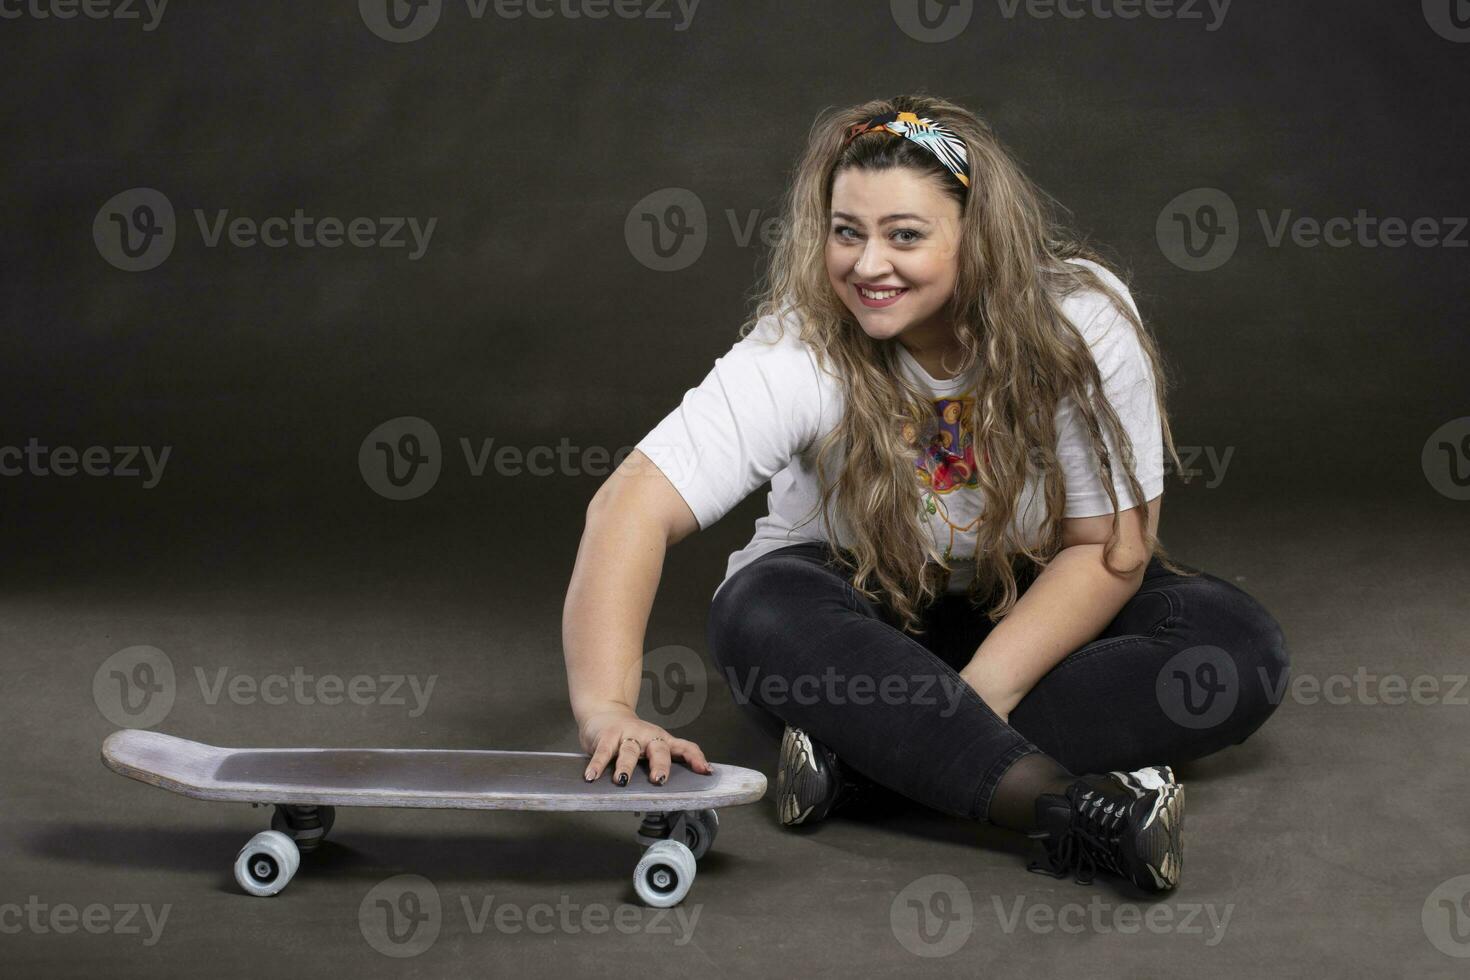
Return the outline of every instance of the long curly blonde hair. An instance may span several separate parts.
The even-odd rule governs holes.
[[[850,542],[835,550],[858,594],[888,606],[905,632],[922,633],[921,610],[938,597],[951,569],[926,532],[914,437],[932,423],[932,407],[898,369],[896,339],[877,341],[866,335],[830,284],[824,258],[835,174],[850,167],[874,171],[902,166],[931,176],[961,204],[957,283],[948,311],[962,352],[956,375],[980,365],[971,421],[977,459],[989,459],[977,474],[986,507],[976,533],[975,572],[967,592],[973,605],[995,598],[986,615],[995,623],[1011,610],[1023,590],[1060,550],[1066,491],[1056,455],[1056,409],[1069,394],[1084,418],[1113,510],[1112,530],[1103,555],[1108,569],[1122,574],[1110,561],[1122,529],[1111,459],[1100,428],[1106,424],[1124,467],[1134,501],[1146,499],[1136,477],[1131,444],[1108,400],[1085,338],[1061,312],[1060,301],[1080,289],[1099,289],[1132,324],[1152,366],[1165,444],[1178,472],[1183,472],[1163,405],[1167,383],[1156,344],[1138,317],[1096,273],[1068,259],[1106,263],[1054,218],[1049,204],[987,124],[972,112],[938,97],[905,94],[819,115],[782,204],[781,232],[757,289],[755,309],[739,331],[746,337],[764,317],[794,317],[824,368],[839,378],[845,397],[844,415],[819,446],[816,461],[824,521],[831,530],[834,503]],[[865,137],[846,142],[848,127],[887,112],[912,112],[944,124],[968,147],[971,186],[967,191],[931,153],[907,139]],[[1022,539],[1013,523],[1030,468],[1043,472],[1047,515],[1035,545]],[[1145,520],[1145,548],[1175,574],[1192,574],[1172,562]]]

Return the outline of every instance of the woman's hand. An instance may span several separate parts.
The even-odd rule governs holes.
[[[589,782],[597,779],[609,762],[613,761],[613,783],[626,786],[639,759],[647,755],[649,782],[660,785],[667,781],[673,756],[680,758],[695,772],[707,775],[712,773],[712,769],[696,743],[673,736],[660,726],[639,719],[635,712],[625,707],[619,706],[597,712],[589,716],[580,726],[579,737],[583,750],[592,755],[583,777]]]

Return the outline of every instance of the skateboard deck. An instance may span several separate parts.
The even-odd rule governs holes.
[[[259,834],[237,855],[236,878],[249,894],[278,893],[294,874],[302,851],[312,851],[332,827],[337,806],[497,810],[624,811],[645,816],[637,838],[649,847],[635,874],[635,889],[649,904],[672,905],[682,898],[694,876],[694,861],[707,851],[719,826],[715,808],[752,803],[765,796],[767,778],[753,769],[711,763],[712,775],[694,773],[675,760],[664,785],[653,785],[637,770],[627,786],[614,786],[606,772],[593,783],[581,777],[588,756],[580,753],[483,750],[310,748],[224,748],[148,730],[124,729],[107,736],[102,745],[103,764],[120,774],[194,799],[276,805],[273,830]]]

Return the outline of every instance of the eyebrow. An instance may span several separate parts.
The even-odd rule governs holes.
[[[915,220],[926,223],[930,223],[930,219],[921,215],[906,212],[887,215],[879,220],[879,225],[900,220]],[[860,222],[860,219],[845,212],[838,211],[832,213],[832,218],[856,222]]]

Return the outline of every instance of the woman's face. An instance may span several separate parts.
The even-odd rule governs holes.
[[[900,337],[911,350],[944,351],[953,346],[954,333],[945,310],[955,288],[961,206],[928,176],[902,166],[875,171],[850,168],[839,172],[834,182],[825,254],[829,280],[866,334],[877,341]]]

